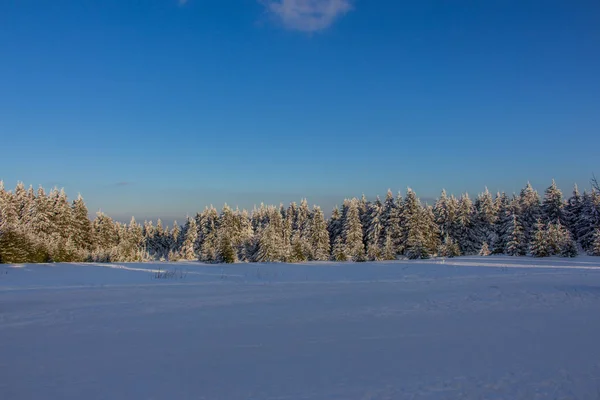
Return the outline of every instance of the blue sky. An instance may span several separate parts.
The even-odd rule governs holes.
[[[10,187],[20,179],[27,184],[64,187],[71,197],[81,191],[91,211],[102,210],[116,217],[180,219],[211,204],[220,207],[224,202],[246,208],[260,202],[279,204],[306,197],[328,209],[348,196],[373,195],[413,187],[421,197],[435,197],[443,187],[453,193],[481,191],[486,185],[492,190],[518,191],[529,179],[541,192],[554,177],[566,193],[575,181],[585,188],[593,171],[599,174],[598,153],[600,146],[600,3],[596,1],[500,1],[234,0],[87,0],[17,0],[0,2],[0,155],[0,177]]]

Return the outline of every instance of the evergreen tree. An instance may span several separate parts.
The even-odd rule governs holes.
[[[75,247],[85,252],[91,251],[92,245],[92,225],[88,215],[88,209],[81,195],[79,195],[77,199],[73,201],[72,208],[72,214],[73,218],[72,220],[73,240]]]
[[[526,244],[528,245],[536,228],[536,222],[542,217],[540,199],[538,193],[533,188],[529,182],[526,187],[521,192],[519,198],[519,216],[520,222],[523,228],[524,238]]]
[[[342,216],[339,207],[336,206],[332,211],[332,215],[328,221],[328,228],[330,243],[333,249],[334,244],[336,239],[341,236],[342,228]],[[340,240],[341,242],[341,237]]]
[[[306,261],[313,258],[312,251],[310,244],[309,222],[310,212],[306,199],[303,199],[299,207],[290,212],[288,215],[293,215],[291,239],[290,242],[292,250],[292,255],[290,261],[295,262],[299,262]]]
[[[318,205],[313,207],[313,216],[310,221],[310,225],[309,229],[310,235],[310,245],[313,250],[313,259],[319,261],[325,261],[329,259],[330,250],[329,235],[327,229],[327,225],[325,221],[323,213]]]
[[[409,187],[403,206],[403,212],[402,216],[404,232],[403,231],[404,242],[403,246],[405,255],[410,259],[415,259],[420,258],[425,259],[431,256],[427,238],[425,215],[419,200],[414,192]]]
[[[578,250],[576,241],[573,238],[569,230],[562,226],[561,235],[560,249],[559,255],[563,257],[576,257],[578,254]]]
[[[442,257],[455,257],[460,256],[460,249],[459,247],[449,234],[446,234],[443,239],[441,243],[438,251],[438,255]]]
[[[405,233],[403,230],[403,209],[402,209],[404,201],[399,193],[395,200],[392,193],[389,189],[383,205],[382,218],[383,231],[382,233],[383,237],[389,236],[392,242],[395,254],[401,254],[403,251],[403,245],[406,239]]]
[[[394,242],[391,236],[391,233],[388,232],[385,236],[383,243],[382,251],[382,255],[381,255],[383,260],[395,260],[397,257],[396,251],[395,247]]]
[[[195,218],[188,218],[184,229],[185,233],[183,244],[180,251],[180,255],[183,260],[198,260],[197,249],[197,244],[198,237],[197,224]]]
[[[452,211],[450,209],[447,194],[444,188],[441,193],[434,206],[435,220],[439,227],[441,235],[444,237],[450,234],[451,230],[451,227],[454,222],[454,215],[451,215]]]
[[[566,205],[565,205],[563,214],[564,214],[565,223],[573,236],[574,240],[578,240],[577,231],[577,222],[579,217],[581,213],[582,203],[582,198],[579,192],[577,185],[575,183],[573,190],[572,196],[568,200]]]
[[[564,205],[563,200],[562,193],[558,187],[553,179],[551,186],[546,189],[542,207],[543,212],[545,221],[552,223],[556,223],[560,221],[564,221],[563,211]]]
[[[600,228],[600,196],[597,192],[593,191],[590,193],[584,192],[582,199],[581,211],[577,223],[577,236],[581,245],[588,252],[592,244],[595,230]]]
[[[525,238],[522,226],[514,213],[511,220],[511,221],[507,230],[508,234],[508,239],[506,247],[506,254],[513,256],[522,256],[526,255],[527,251],[526,252],[527,246],[525,242]]]
[[[530,252],[533,257],[547,257],[552,255],[552,243],[549,242],[548,237],[548,230],[545,224],[539,220],[536,225],[536,229],[533,235],[530,246]]]
[[[382,238],[384,231],[384,227],[382,223],[382,205],[378,197],[374,203],[369,204],[368,217],[365,218],[368,224],[366,231],[366,241],[367,258],[374,261],[383,259],[383,252],[382,248],[383,242]]]
[[[283,220],[280,212],[272,206],[268,210],[269,220],[268,224],[259,232],[258,249],[255,257],[257,262],[278,262],[285,261],[285,255],[282,250],[284,241],[283,232]]]
[[[484,242],[479,252],[479,255],[482,256],[488,256],[492,253],[491,252],[487,243],[488,242]]]
[[[343,240],[341,236],[337,236],[334,243],[332,251],[332,260],[340,262],[343,261],[343,262],[348,261],[348,257],[345,251],[345,247],[343,243]]]
[[[492,254],[505,254],[510,233],[509,230],[512,222],[513,214],[511,210],[510,201],[505,193],[500,193],[496,197],[497,219],[494,225],[494,238],[492,241]]]
[[[592,243],[590,247],[589,254],[595,256],[600,256],[600,229],[596,229],[594,232],[593,239]]]
[[[466,193],[460,197],[455,224],[454,233],[454,237],[460,249],[461,254],[468,255],[477,254],[480,247],[480,238],[478,238],[473,219],[475,212],[473,204],[469,196]]]
[[[492,196],[486,187],[484,192],[478,195],[475,204],[475,208],[474,227],[475,231],[473,236],[476,238],[476,242],[481,245],[485,242],[489,244],[494,242],[496,239],[496,234],[494,229],[494,225],[498,217],[498,210]]]
[[[217,229],[219,221],[219,216],[217,211],[212,205],[210,208],[206,208],[200,217],[201,225],[199,228],[201,238],[199,238],[200,246],[200,260],[207,262],[215,262],[218,258],[218,236]]]
[[[365,251],[364,249],[362,227],[360,220],[359,209],[359,201],[355,198],[354,198],[348,202],[348,207],[343,224],[343,234],[345,251],[348,258],[349,258],[353,261],[365,261]]]

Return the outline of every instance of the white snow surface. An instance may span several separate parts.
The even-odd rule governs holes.
[[[600,258],[544,259],[502,257],[462,257],[457,259],[363,263],[255,264],[209,265],[191,262],[165,263],[0,265],[0,399],[228,399],[410,399],[600,399]],[[172,272],[168,278],[156,279],[157,270]]]

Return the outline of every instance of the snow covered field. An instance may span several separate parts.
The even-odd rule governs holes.
[[[444,261],[346,263],[202,265],[197,263],[147,264],[104,264],[0,265],[0,399],[464,399],[600,399],[600,258],[546,259],[500,257],[463,257]]]

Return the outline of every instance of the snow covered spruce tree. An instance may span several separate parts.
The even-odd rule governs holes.
[[[511,202],[504,192],[497,195],[495,200],[497,212],[497,218],[494,225],[494,238],[492,241],[492,254],[502,254],[506,253],[507,244],[509,239],[509,229],[512,222],[513,212],[511,209]]]
[[[432,253],[430,233],[427,229],[431,227],[428,223],[428,218],[425,211],[422,206],[414,191],[410,187],[407,191],[402,210],[403,232],[403,243],[404,255],[410,259],[425,259],[430,257]]]
[[[537,222],[542,216],[540,199],[538,193],[533,188],[529,182],[528,182],[525,188],[521,190],[519,197],[519,203],[518,214],[523,230],[525,244],[528,246],[535,231]]]
[[[530,243],[530,252],[533,257],[547,257],[552,255],[552,244],[549,238],[549,233],[546,225],[540,220],[538,220]]]
[[[577,230],[577,222],[579,217],[581,213],[582,203],[582,198],[579,192],[578,186],[575,183],[571,197],[568,199],[563,211],[565,223],[572,235],[574,240],[578,241]]]
[[[266,209],[268,221],[264,227],[259,228],[258,237],[258,244],[254,258],[258,262],[280,262],[285,261],[286,254],[284,252],[284,222],[280,211],[276,208],[271,206]]]
[[[463,255],[470,255],[477,254],[479,251],[483,241],[478,237],[474,221],[475,209],[469,196],[466,192],[460,198],[456,215],[455,224],[453,229],[455,238]]]
[[[576,234],[583,249],[589,251],[593,242],[596,229],[600,228],[600,194],[592,189],[591,193],[584,191],[582,198],[581,210],[576,225]]]
[[[596,256],[600,256],[600,229],[596,229],[594,232],[593,239],[589,250],[589,254],[592,255]]]
[[[382,203],[378,197],[375,202],[369,203],[368,212],[367,210],[368,216],[366,219],[367,224],[366,231],[366,246],[367,260],[374,261],[385,259],[383,248],[383,241],[384,227],[382,221],[382,209],[383,211]],[[392,254],[393,250],[391,250]]]
[[[217,210],[212,206],[207,208],[196,218],[198,226],[199,236],[198,240],[200,244],[200,252],[199,257],[201,261],[213,263],[217,261],[219,257],[218,252],[218,235],[219,215]]]
[[[313,207],[312,217],[310,220],[309,226],[310,246],[312,250],[312,259],[318,261],[325,261],[329,259],[330,250],[329,235],[323,213],[318,205]]]
[[[186,260],[198,260],[197,245],[198,233],[196,219],[188,217],[185,225],[183,231],[184,238],[182,246],[179,252],[181,259]]]
[[[394,259],[398,255],[402,254],[404,250],[403,247],[404,240],[403,235],[403,205],[404,201],[399,193],[395,199],[391,190],[388,190],[383,206],[382,215],[383,235],[388,242],[388,250],[390,246],[394,254]],[[391,254],[384,258],[389,259]]]
[[[527,246],[525,242],[525,237],[522,225],[521,224],[515,213],[513,213],[511,217],[510,221],[506,229],[507,240],[506,243],[506,254],[512,256],[523,256],[527,254]]]
[[[549,222],[554,224],[560,222],[564,222],[564,212],[563,214],[564,205],[562,193],[553,179],[551,186],[546,189],[542,206],[543,215],[546,222]]]
[[[498,215],[498,209],[494,200],[487,187],[484,192],[478,195],[475,204],[475,214],[473,219],[474,231],[473,235],[477,243],[477,246],[481,249],[484,243],[485,243],[489,251],[489,244],[494,242],[496,238],[495,225]]]
[[[343,238],[344,250],[346,257],[353,261],[365,261],[365,251],[363,241],[363,235],[362,226],[360,221],[359,208],[359,202],[355,197],[347,202],[347,211],[344,216],[342,232]]]

